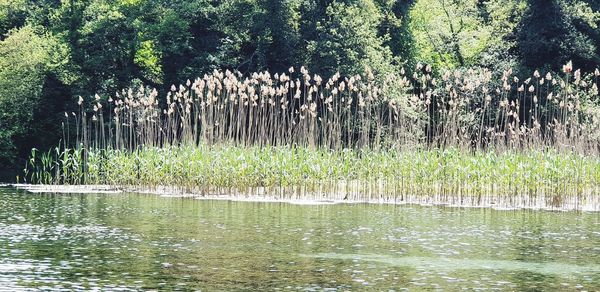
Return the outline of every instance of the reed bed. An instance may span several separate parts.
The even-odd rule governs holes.
[[[340,196],[344,199],[402,198],[406,196],[483,197],[491,195],[543,197],[558,201],[567,196],[594,196],[598,192],[600,131],[599,71],[584,74],[567,63],[560,74],[534,72],[532,76],[521,80],[508,70],[499,74],[480,69],[433,72],[430,67],[418,65],[410,75],[403,70],[394,75],[376,76],[367,69],[365,74],[345,77],[336,74],[327,81],[303,68],[273,75],[268,72],[259,72],[244,76],[238,72],[218,71],[170,89],[163,97],[155,90],[144,87],[124,90],[113,96],[96,96],[89,100],[78,98],[78,112],[65,113],[65,135],[61,146],[44,154],[34,151],[25,171],[29,182],[53,184],[96,184],[182,187],[200,193],[246,194],[258,190],[281,196],[315,196],[323,198]]]

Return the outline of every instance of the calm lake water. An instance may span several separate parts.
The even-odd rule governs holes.
[[[463,288],[473,290],[600,290],[600,213],[510,211],[364,204],[305,206],[276,203],[261,203],[210,201],[131,194],[108,195],[32,194],[0,187],[0,289],[14,290],[36,288],[42,289],[181,290],[362,290],[419,290],[432,289],[455,290]]]

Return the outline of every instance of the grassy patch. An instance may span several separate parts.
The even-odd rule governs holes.
[[[470,152],[451,148],[444,150],[373,151],[369,150],[351,150],[335,151],[311,148],[220,146],[164,147],[146,147],[131,151],[105,149],[89,152],[85,172],[75,173],[79,169],[59,167],[58,163],[36,171],[53,173],[57,179],[46,183],[69,183],[72,178],[80,176],[89,184],[130,185],[151,187],[162,186],[176,186],[193,190],[202,193],[244,193],[257,188],[262,188],[278,193],[293,193],[290,189],[301,188],[300,193],[335,193],[350,193],[359,196],[368,196],[439,195],[543,195],[550,196],[577,195],[596,193],[600,179],[600,158],[552,151],[504,152]],[[76,155],[77,151],[69,151],[67,155],[63,153],[61,157]]]

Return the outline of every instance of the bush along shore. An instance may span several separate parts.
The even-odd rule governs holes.
[[[34,149],[24,172],[26,183],[74,185],[97,184],[155,189],[166,187],[200,195],[252,196],[291,199],[447,204],[465,206],[488,206],[600,210],[600,102],[598,98],[600,71],[583,73],[566,63],[561,74],[535,72],[522,81],[509,70],[497,73],[479,69],[432,72],[430,67],[418,65],[411,74],[403,71],[378,77],[367,69],[365,74],[345,77],[336,74],[325,80],[303,68],[273,75],[266,71],[245,75],[238,72],[217,71],[171,89],[161,97],[156,90],[144,87],[124,90],[112,96],[96,96],[90,99],[78,98],[78,111],[65,113],[63,142],[52,151],[41,153]]]

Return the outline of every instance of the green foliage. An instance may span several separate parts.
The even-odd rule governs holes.
[[[136,39],[137,35],[126,8],[115,5],[110,1],[94,1],[83,9],[81,26],[77,28],[78,39],[74,45],[74,56],[78,61],[78,69],[81,73],[80,85],[84,88],[96,88],[99,92],[106,91],[113,92],[119,88],[129,85],[131,78],[139,76],[134,65],[134,59],[136,48]]]
[[[348,4],[335,1],[328,6],[325,12],[325,22],[318,22],[316,28],[318,35],[316,40],[309,42],[308,48],[312,56],[311,65],[319,72],[324,72],[331,75],[338,71],[344,74],[355,74],[364,72],[366,68],[370,68],[377,73],[389,73],[393,71],[393,58],[390,48],[385,45],[388,35],[379,36],[379,27],[382,23],[382,17],[379,9],[372,0],[361,0]]]
[[[39,106],[42,102],[43,90],[48,76],[51,75],[65,83],[71,82],[72,76],[64,69],[69,60],[68,48],[50,33],[44,33],[42,29],[29,26],[25,26],[20,29],[11,31],[6,39],[0,42],[0,164],[5,165],[15,161],[18,147],[23,147],[18,142],[28,135],[37,125],[32,124],[33,118],[40,111],[44,111]]]
[[[161,58],[160,53],[156,51],[156,49],[153,41],[142,41],[138,49],[135,54],[134,62],[139,66],[143,68],[147,72],[145,72],[149,79],[157,83],[161,82],[162,71],[162,67],[160,62]]]
[[[10,29],[20,26],[24,24],[27,16],[27,9],[26,0],[0,0],[0,39],[3,39]]]
[[[600,13],[596,5],[595,9],[584,1],[564,0],[553,0],[549,1],[531,0],[526,13],[518,30],[519,49],[524,65],[530,68],[548,67],[555,70],[559,69],[561,64],[571,60],[579,67],[589,70],[597,67],[600,63],[600,33],[597,28],[600,23]]]
[[[498,56],[493,60],[483,60],[485,56],[491,54],[495,51],[508,51],[513,45],[510,41],[509,36],[513,31],[524,10],[525,0],[511,0],[491,1],[469,0],[460,1],[452,0],[418,0],[411,9],[410,16],[411,27],[413,32],[418,59],[442,68],[451,68],[478,65],[488,65],[498,61],[502,56]]]

